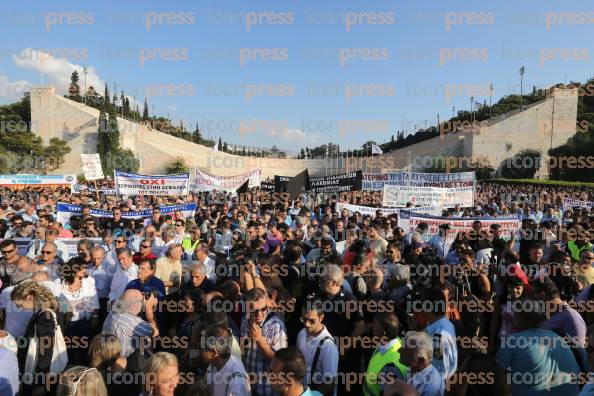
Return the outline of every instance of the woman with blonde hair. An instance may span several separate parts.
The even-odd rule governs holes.
[[[65,371],[62,375],[56,394],[58,396],[106,396],[108,395],[106,386],[100,373],[94,368],[89,368],[81,366],[74,366]]]
[[[32,281],[24,281],[16,286],[11,293],[11,299],[17,307],[28,310],[33,312],[22,341],[18,343],[19,349],[17,354],[20,374],[28,374],[23,376],[23,396],[45,394],[45,385],[43,379],[45,375],[51,372],[56,373],[60,372],[66,367],[67,359],[64,342],[61,329],[62,321],[62,316],[58,314],[58,301],[51,291],[44,286]],[[60,353],[54,357],[54,345],[60,349]],[[30,344],[32,349],[36,344],[36,351],[29,349]]]
[[[173,396],[176,388],[179,382],[179,372],[178,361],[175,355],[165,352],[157,352],[150,357],[144,368],[145,380],[143,392],[143,396]]]

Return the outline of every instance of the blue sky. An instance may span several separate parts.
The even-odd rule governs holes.
[[[385,141],[398,130],[409,130],[434,124],[439,113],[443,121],[455,109],[469,109],[471,96],[481,102],[489,99],[489,84],[494,83],[493,100],[520,90],[518,68],[525,65],[524,90],[529,91],[533,85],[544,88],[556,82],[583,81],[593,75],[591,42],[594,20],[582,1],[398,1],[262,1],[240,2],[206,1],[57,1],[26,1],[4,3],[0,30],[4,39],[0,55],[0,102],[12,102],[26,87],[44,82],[64,93],[71,71],[89,65],[88,85],[107,82],[111,91],[116,86],[141,103],[148,94],[151,110],[193,126],[198,122],[204,135],[238,144],[270,146],[274,144],[289,151],[333,141],[343,148],[355,148],[366,140]],[[41,49],[54,56],[39,55]]]

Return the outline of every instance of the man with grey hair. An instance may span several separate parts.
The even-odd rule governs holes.
[[[390,281],[387,286],[388,293],[390,300],[394,301],[398,306],[406,302],[408,296],[411,294],[413,287],[410,281],[410,266],[398,263],[393,265],[390,269]]]
[[[206,275],[207,271],[206,266],[202,263],[198,261],[194,261],[190,268],[190,272],[189,281],[184,285],[184,289],[200,288],[206,293],[210,292],[215,290],[215,285],[212,281],[208,279]]]
[[[41,250],[41,258],[35,262],[36,270],[41,271],[46,271],[52,281],[59,278],[59,269],[63,262],[57,255],[57,245],[53,242],[46,241]]]
[[[161,230],[162,239],[164,243],[164,244],[161,248],[160,252],[157,256],[160,258],[165,256],[169,250],[170,246],[177,243],[176,241],[176,237],[175,228],[173,227],[165,227],[167,228]]]
[[[411,385],[423,396],[443,396],[445,391],[445,382],[443,377],[439,371],[432,365],[433,355],[433,340],[426,332],[407,331],[404,341],[399,350],[400,356],[400,363],[410,368],[406,374],[407,383]]]
[[[30,242],[28,251],[27,255],[30,259],[34,259],[41,256],[41,250],[45,242],[47,228],[39,226],[34,230],[34,237]]]
[[[227,326],[219,326],[215,325],[209,327],[203,332],[200,344],[200,355],[203,361],[209,365],[206,372],[207,383],[212,386],[212,394],[215,396],[225,396],[229,395],[248,396],[251,394],[249,379],[242,361],[231,354],[231,348],[233,341],[233,336],[230,330]]]

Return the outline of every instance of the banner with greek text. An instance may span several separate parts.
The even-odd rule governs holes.
[[[407,232],[411,232],[415,230],[420,223],[427,223],[429,227],[428,232],[428,237],[438,234],[439,226],[445,224],[449,224],[450,228],[446,237],[446,242],[451,243],[459,232],[469,232],[472,228],[473,222],[477,220],[481,222],[481,229],[488,232],[489,228],[492,224],[498,224],[501,226],[502,238],[506,239],[510,239],[513,232],[517,232],[521,227],[521,220],[518,216],[498,217],[443,217],[417,213],[401,209],[397,224]]]
[[[76,175],[45,175],[23,174],[11,174],[7,175],[0,175],[0,186],[13,187],[36,186],[44,187],[55,186],[64,186],[72,188],[72,187],[76,182]]]
[[[90,180],[103,179],[104,176],[101,163],[100,154],[96,153],[94,154],[80,154],[81,158],[82,165],[82,169],[86,180]]]
[[[570,198],[564,198],[563,203],[563,210],[567,210],[573,208],[586,208],[590,209],[594,207],[594,202],[592,201],[588,201],[578,200]]]
[[[216,191],[236,192],[238,188],[244,184],[246,180],[249,180],[248,187],[260,187],[261,183],[261,169],[257,169],[233,176],[217,176],[196,168],[194,174],[190,187],[192,191],[196,192],[218,190]]]
[[[409,202],[416,206],[433,206],[441,208],[470,207],[474,206],[474,189],[472,186],[466,187],[442,188],[432,187],[408,186],[392,185],[385,184],[383,194],[383,206],[390,207],[405,207]]]
[[[357,205],[350,204],[346,203],[338,202],[336,204],[336,210],[340,213],[343,209],[347,209],[351,215],[357,212],[361,213],[364,216],[369,215],[373,218],[375,218],[377,210],[381,210],[384,217],[391,214],[399,214],[401,210],[405,210],[402,208],[391,208],[383,207],[381,208]],[[423,213],[430,214],[438,216],[442,213],[440,209],[436,207],[416,207],[414,208],[406,208],[406,210],[411,212],[418,213]]]
[[[87,192],[95,193],[97,192],[109,195],[116,195],[116,191],[115,189],[105,188],[99,188],[97,189],[83,185],[79,184],[75,184],[77,185],[72,186],[72,193],[76,193]]]
[[[476,182],[476,177],[475,172],[441,173],[396,172],[391,173],[364,173],[362,186],[363,190],[382,191],[385,184],[392,185],[429,187],[451,188],[456,187],[474,187]]]
[[[363,172],[359,170],[359,171],[327,176],[315,177],[310,177],[309,182],[308,191],[315,193],[321,193],[344,192],[357,191],[362,189]]]
[[[116,193],[120,195],[153,195],[182,196],[188,194],[189,174],[161,175],[143,175],[124,172],[115,170]]]
[[[56,220],[63,224],[67,224],[72,216],[79,215],[82,213],[82,206],[59,202],[57,205],[57,213]],[[167,214],[171,214],[177,211],[181,211],[184,218],[193,218],[197,207],[197,203],[192,203],[190,204],[181,205],[161,206],[159,207],[162,215]],[[122,211],[122,218],[127,219],[135,219],[148,218],[152,216],[152,208],[139,211]],[[114,214],[110,211],[95,209],[90,209],[90,215],[99,218],[112,218]]]

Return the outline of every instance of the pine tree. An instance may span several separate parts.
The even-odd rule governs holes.
[[[103,111],[107,113],[108,112],[109,112],[111,108],[110,97],[108,89],[107,84],[105,84],[104,95]]]
[[[221,151],[228,152],[228,146],[226,142],[223,144],[223,150]]]
[[[72,72],[71,77],[71,82],[69,88],[69,95],[68,97],[72,100],[79,101],[80,103],[81,99],[80,90],[79,80],[79,76],[76,70]]]
[[[221,138],[219,137],[217,149],[219,150],[217,151],[223,151],[223,147]]]
[[[149,114],[147,100],[145,97],[143,112],[142,119],[143,121],[147,121],[149,118]]]

